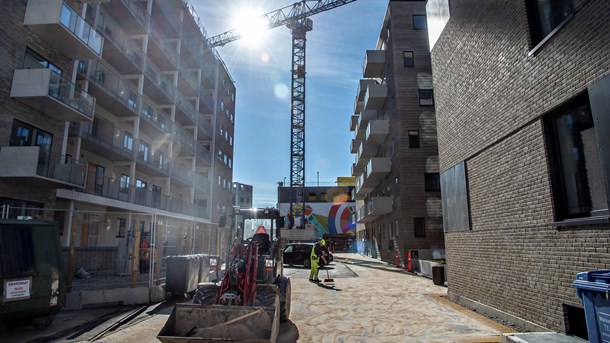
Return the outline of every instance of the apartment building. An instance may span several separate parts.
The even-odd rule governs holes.
[[[215,51],[207,45],[204,28],[187,0],[121,0],[99,1],[26,0],[2,2],[0,60],[0,202],[4,219],[22,216],[56,220],[61,227],[63,246],[71,251],[68,268],[85,267],[93,275],[132,274],[133,256],[140,246],[151,250],[140,258],[150,260],[160,280],[162,255],[194,253],[221,253],[226,230],[217,224],[232,206],[231,193],[236,89],[226,67]]]
[[[233,205],[242,208],[252,208],[253,204],[253,186],[237,182],[233,182]]]
[[[350,151],[355,155],[355,162],[352,167],[352,175],[357,178],[353,196],[356,202],[358,229],[358,240],[367,242],[366,253],[393,263],[398,259],[406,267],[412,270],[418,270],[417,258],[443,257],[443,238],[434,105],[431,67],[426,22],[425,1],[389,1],[376,49],[367,51],[349,130],[355,132]]]
[[[610,143],[608,139],[610,112],[610,2],[603,0],[524,1],[516,0],[497,2],[435,0],[428,3],[429,31],[433,32],[431,46],[440,160],[444,226],[448,268],[448,293],[451,298],[535,329],[561,331],[585,337],[584,316],[581,303],[572,285],[578,272],[610,268],[608,202],[610,198]]]

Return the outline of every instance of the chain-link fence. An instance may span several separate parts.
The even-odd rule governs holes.
[[[229,234],[208,223],[157,214],[117,211],[113,212],[78,209],[73,210],[32,208],[14,208],[3,206],[0,218],[53,220],[57,223],[60,230],[64,261],[67,277],[68,289],[73,292],[144,286],[153,286],[165,284],[166,276],[166,260],[168,256],[198,254],[222,255],[226,250]]]

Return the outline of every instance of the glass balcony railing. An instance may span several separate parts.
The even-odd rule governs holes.
[[[145,8],[140,5],[141,1],[133,0],[121,0],[128,9],[129,11],[142,26],[145,27],[150,18],[147,13]]]
[[[174,140],[177,141],[190,151],[190,152],[195,153],[195,150],[196,142],[192,134],[185,130],[177,126],[174,129],[175,133],[174,134]]]
[[[103,40],[102,36],[71,8],[64,2],[62,6],[60,18],[60,23],[77,37],[90,48],[99,55],[101,54]]]
[[[88,118],[92,118],[93,116],[95,104],[94,98],[86,92],[79,86],[62,77],[61,75],[51,70],[49,84],[48,95],[83,114]]]

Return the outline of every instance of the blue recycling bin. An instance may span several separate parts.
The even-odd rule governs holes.
[[[577,291],[578,296],[581,298],[584,308],[587,328],[589,338],[589,342],[610,342],[610,301],[609,297],[610,289],[610,270],[598,270],[578,273],[576,279],[572,285]]]

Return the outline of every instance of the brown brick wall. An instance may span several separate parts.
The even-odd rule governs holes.
[[[549,171],[541,119],[545,113],[586,90],[586,86],[610,73],[610,32],[608,28],[610,2],[603,0],[591,0],[568,23],[531,57],[527,18],[523,1],[485,2],[470,0],[451,3],[451,18],[432,52],[441,172],[464,160],[466,164],[471,215],[471,231],[451,233],[445,236],[448,261],[448,285],[450,294],[469,298],[554,330],[565,331],[562,303],[580,307],[580,302],[571,284],[577,272],[610,268],[609,233],[610,225],[596,225],[558,229],[551,227],[554,219]]]

